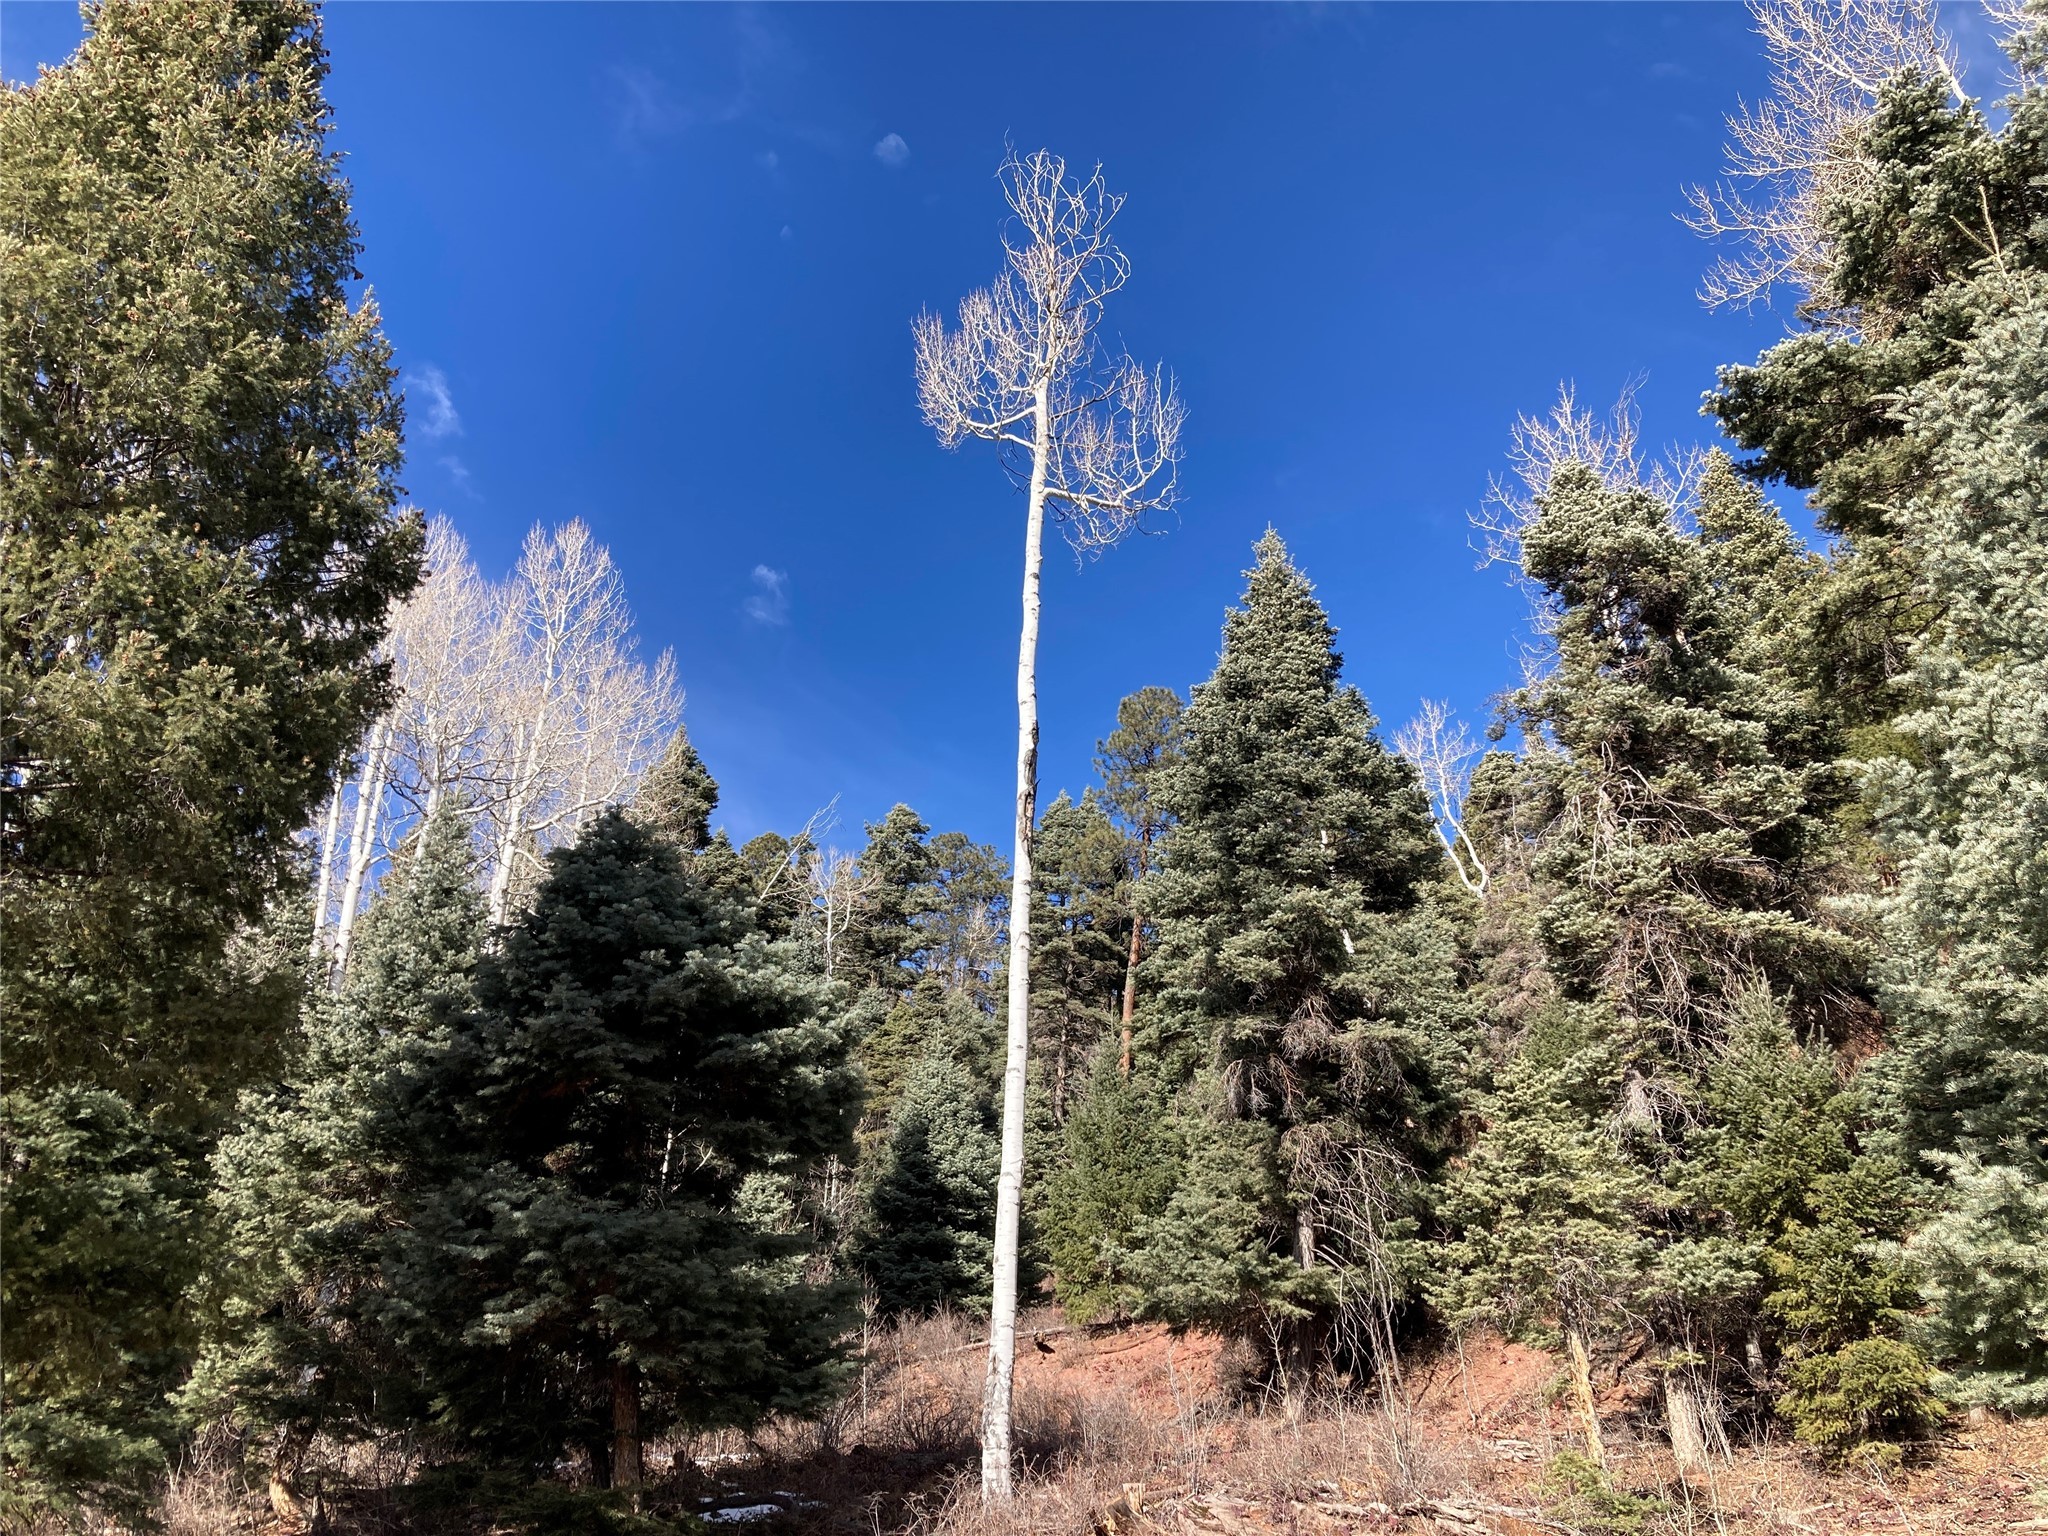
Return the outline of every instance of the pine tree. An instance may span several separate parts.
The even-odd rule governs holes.
[[[1147,1234],[1147,1269],[1156,1276],[1190,1268],[1173,1245],[1199,1240],[1219,1298],[1248,1283],[1296,1322],[1309,1291],[1343,1301],[1350,1276],[1383,1273],[1386,1251],[1414,1228],[1422,1168],[1438,1154],[1454,1037],[1462,1021],[1454,945],[1424,895],[1441,866],[1425,803],[1412,768],[1383,748],[1364,698],[1343,684],[1329,620],[1275,533],[1260,540],[1243,605],[1228,615],[1219,665],[1181,718],[1183,757],[1161,781],[1159,797],[1175,821],[1151,903],[1158,914],[1158,1004],[1144,1021],[1143,1054],[1174,1081],[1214,1069],[1205,1107],[1227,1127],[1187,1133],[1189,1180]],[[1250,1248],[1239,1254],[1211,1253],[1223,1232]],[[1314,1328],[1293,1329],[1295,1350],[1314,1349]],[[1284,1257],[1297,1273],[1281,1286],[1273,1258]]]
[[[218,1265],[201,1291],[216,1320],[184,1402],[203,1421],[225,1416],[251,1437],[271,1472],[274,1501],[293,1499],[303,1459],[318,1435],[358,1439],[420,1411],[379,1317],[383,1265],[418,1173],[403,1116],[412,1080],[428,1068],[454,1019],[467,1009],[486,924],[463,812],[446,801],[400,853],[361,927],[342,992],[309,986],[296,1059],[283,1084],[244,1096],[239,1126],[214,1152],[210,1212],[219,1240]]]
[[[1118,703],[1118,728],[1098,744],[1096,767],[1104,786],[1104,797],[1125,837],[1130,901],[1126,971],[1120,1011],[1120,1068],[1127,1077],[1132,1069],[1133,1025],[1138,993],[1138,977],[1148,926],[1143,901],[1144,881],[1158,867],[1159,853],[1172,821],[1155,791],[1163,772],[1178,760],[1182,701],[1171,689],[1147,686]]]
[[[791,1273],[807,1239],[761,1219],[747,1193],[750,1175],[792,1176],[846,1144],[857,1092],[842,1025],[828,1015],[828,987],[804,971],[791,950],[753,933],[748,916],[693,877],[672,849],[615,811],[553,855],[533,907],[479,970],[476,1011],[461,1022],[422,1083],[421,1113],[439,1116],[438,1174],[414,1201],[392,1269],[393,1325],[437,1397],[442,1431],[493,1455],[537,1466],[571,1443],[588,1448],[595,1473],[617,1485],[639,1481],[643,1440],[675,1426],[742,1424],[811,1404],[835,1379],[842,1297]]]
[[[887,1317],[922,1316],[945,1306],[987,1312],[987,1268],[991,1261],[995,1179],[1001,1150],[992,1123],[990,1085],[942,1044],[928,1051],[906,1075],[891,1117],[889,1136],[867,1193],[864,1223],[851,1248],[850,1261],[873,1287],[880,1312]]]

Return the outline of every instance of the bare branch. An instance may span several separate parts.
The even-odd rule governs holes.
[[[1469,791],[1472,765],[1483,754],[1462,722],[1455,722],[1446,702],[1424,699],[1417,717],[1395,735],[1396,750],[1416,767],[1431,806],[1439,837],[1461,883],[1475,895],[1485,895],[1491,874],[1463,826],[1463,807]]]
[[[1761,303],[1781,283],[1797,289],[1823,320],[1850,325],[1829,285],[1834,253],[1823,224],[1829,203],[1866,185],[1875,169],[1861,148],[1862,131],[1886,82],[1908,70],[1946,84],[1955,101],[1966,102],[1952,41],[1938,24],[1935,0],[1756,0],[1751,9],[1772,62],[1771,95],[1757,105],[1745,104],[1728,119],[1726,183],[1689,189],[1687,225],[1708,238],[1731,240],[1737,250],[1717,261],[1702,283],[1701,297],[1712,306]]]

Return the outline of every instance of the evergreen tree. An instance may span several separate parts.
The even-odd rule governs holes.
[[[1483,1319],[1512,1335],[1565,1342],[1588,1451],[1597,1463],[1603,1454],[1590,1374],[1593,1349],[1637,1313],[1655,1252],[1644,1231],[1664,1204],[1663,1194],[1610,1130],[1612,1107],[1626,1076],[1612,1018],[1601,1008],[1565,1005],[1548,1009],[1504,1068],[1497,1088],[1478,1103],[1485,1131],[1448,1180],[1443,1212],[1455,1232],[1435,1299],[1455,1325]]]
[[[907,1073],[893,1111],[888,1139],[867,1194],[865,1222],[851,1249],[851,1262],[873,1287],[880,1312],[886,1317],[923,1316],[943,1306],[986,1312],[988,1267],[991,1261],[995,1182],[1001,1150],[991,1122],[989,1085],[949,1050],[941,1046],[929,1050]]]
[[[416,581],[421,529],[394,516],[402,412],[375,307],[347,301],[359,245],[337,156],[326,147],[325,55],[313,6],[108,0],[74,59],[0,98],[0,216],[12,234],[0,290],[6,405],[0,416],[6,527],[5,763],[0,785],[8,1072],[16,1087],[92,1082],[191,1114],[224,1108],[268,1056],[282,1017],[250,1006],[222,959],[229,941],[296,877],[292,835],[327,793],[335,770],[383,702],[385,671],[373,658],[389,605]]]
[[[1798,653],[1796,615],[1821,575],[1775,512],[1721,460],[1708,462],[1687,528],[1664,493],[1574,458],[1549,466],[1521,532],[1524,571],[1547,596],[1556,667],[1514,702],[1534,749],[1514,778],[1486,788],[1519,801],[1504,816],[1525,844],[1526,894],[1508,898],[1535,931],[1544,971],[1530,1029],[1488,1110],[1487,1129],[1451,1200],[1466,1233],[1450,1257],[1469,1271],[1459,1298],[1468,1312],[1489,1285],[1499,1316],[1534,1316],[1572,1336],[1575,1366],[1620,1317],[1647,1320],[1664,1352],[1667,1415],[1681,1455],[1707,1438],[1697,1366],[1741,1351],[1757,1367],[1767,1343],[1791,1371],[1849,1348],[1883,1353],[1909,1375],[1911,1350],[1899,1344],[1898,1271],[1872,1255],[1897,1170],[1857,1152],[1853,1120],[1832,1090],[1832,1062],[1779,1070],[1792,1038],[1779,1010],[1811,1034],[1863,1020],[1860,946],[1823,915],[1823,899],[1840,885],[1841,814],[1849,796],[1835,725]],[[1595,1219],[1627,1262],[1601,1266],[1576,1298],[1543,1292],[1534,1311],[1517,1302],[1513,1257],[1561,1230],[1529,1192],[1494,1170],[1495,1152],[1516,1150],[1521,1180],[1571,1179],[1576,1160],[1605,1160],[1576,1219]],[[1744,1019],[1774,1018],[1783,1037],[1743,1035]],[[1784,1154],[1756,1171],[1759,1139]],[[1544,1042],[1571,1019],[1569,1051]],[[1775,1194],[1761,1205],[1746,1182],[1759,1176]],[[1598,1439],[1588,1391],[1581,1393],[1590,1438]],[[1915,1416],[1885,1411],[1885,1423],[1907,1429]]]
[[[202,1289],[216,1322],[184,1400],[198,1417],[227,1417],[256,1440],[280,1500],[291,1499],[306,1452],[322,1433],[346,1441],[415,1415],[408,1373],[379,1324],[383,1264],[419,1173],[401,1115],[411,1079],[427,1069],[454,1019],[467,1009],[486,924],[463,812],[447,801],[401,852],[363,923],[341,994],[309,987],[296,1060],[282,1085],[244,1095],[240,1127],[215,1150],[210,1204],[221,1262]]]
[[[718,804],[719,789],[683,727],[678,725],[663,753],[641,781],[634,800],[633,815],[647,827],[685,853],[701,853],[712,844],[710,819]]]
[[[1916,647],[1911,678],[1922,704],[1897,722],[1913,754],[1883,770],[1881,828],[1899,860],[1898,886],[1886,905],[1883,998],[1895,1028],[1892,1052],[1881,1062],[1908,1149],[1954,1186],[1924,1244],[1941,1311],[1933,1336],[1953,1360],[1962,1397],[2037,1410],[2048,1406],[2048,1291],[2040,1261],[2017,1250],[2048,1200],[2048,800],[2048,436],[2048,276],[1984,279],[1976,341],[1955,373],[1912,397],[1906,419],[1929,464],[1928,489],[1909,506],[1908,540],[1942,618]]]
[[[584,1445],[601,1480],[638,1482],[643,1439],[678,1425],[744,1424],[811,1404],[834,1380],[842,1311],[836,1290],[806,1285],[788,1263],[808,1241],[761,1218],[750,1175],[792,1176],[845,1144],[857,1092],[842,1025],[826,1015],[827,986],[803,971],[790,949],[753,933],[746,913],[709,890],[653,835],[612,811],[554,854],[534,906],[478,971],[477,1010],[462,1021],[421,1084],[420,1112],[439,1120],[437,1175],[413,1202],[391,1270],[392,1322],[436,1398],[440,1428],[486,1452],[530,1465],[544,1465],[566,1443]]]
[[[358,247],[345,183],[325,142],[324,55],[311,5],[110,1],[90,9],[88,37],[70,62],[0,96],[0,371],[0,518],[4,518],[0,680],[0,920],[8,951],[0,985],[7,1069],[5,1312],[9,1498],[132,1502],[170,1424],[161,1401],[187,1356],[178,1289],[195,1264],[192,1184],[216,1123],[287,1032],[294,978],[239,940],[295,878],[292,840],[383,699],[384,673],[373,659],[388,605],[416,581],[420,529],[393,515],[402,413],[374,306],[348,301]]]
[[[1033,1023],[1031,1038],[1035,1082],[1054,1131],[1065,1124],[1069,1105],[1104,1034],[1116,1027],[1126,965],[1122,926],[1130,904],[1125,885],[1124,843],[1092,795],[1076,803],[1063,793],[1043,812],[1034,846]]]
[[[863,1147],[872,1150],[894,1122],[896,1105],[917,1065],[928,1055],[940,1052],[963,1069],[976,1106],[985,1108],[992,1100],[1000,1053],[1000,1024],[964,993],[947,985],[940,975],[928,972],[917,979],[908,996],[889,1004],[861,1038],[858,1054],[866,1091],[862,1136]]]
[[[1182,701],[1170,688],[1144,687],[1119,703],[1117,729],[1097,744],[1096,768],[1104,784],[1104,797],[1125,838],[1129,896],[1128,951],[1120,1017],[1120,1068],[1128,1077],[1132,1066],[1133,1025],[1138,991],[1138,977],[1148,926],[1143,904],[1144,880],[1158,868],[1160,850],[1172,821],[1155,790],[1163,772],[1178,760]]]
[[[1138,1236],[1145,1222],[1161,1215],[1180,1180],[1180,1149],[1156,1085],[1125,1073],[1117,1043],[1106,1039],[1096,1052],[1086,1084],[1040,1159],[1049,1169],[1039,1182],[1036,1217],[1061,1304],[1070,1321],[1084,1322],[1134,1311],[1144,1300],[1133,1271]]]
[[[869,885],[861,921],[847,936],[838,975],[855,989],[873,987],[900,996],[916,981],[916,959],[925,942],[917,921],[934,906],[935,863],[926,842],[930,828],[908,805],[898,804],[880,822],[867,824],[868,841],[858,861],[862,877]]]
[[[1185,1238],[1211,1248],[1226,1231],[1247,1250],[1213,1257],[1221,1294],[1245,1282],[1292,1316],[1308,1291],[1345,1301],[1346,1276],[1384,1273],[1387,1251],[1414,1227],[1422,1167],[1435,1157],[1443,1134],[1452,1048],[1462,1017],[1452,936],[1424,899],[1440,858],[1415,772],[1381,745],[1364,698],[1342,683],[1329,620],[1275,533],[1261,539],[1243,605],[1228,615],[1219,665],[1181,719],[1183,756],[1159,786],[1160,799],[1175,821],[1151,903],[1158,914],[1158,1002],[1146,1022],[1144,1058],[1184,1081],[1200,1068],[1217,1074],[1204,1108],[1240,1129],[1187,1132],[1189,1181],[1146,1235],[1150,1274],[1187,1269],[1172,1249]],[[1273,1257],[1284,1256],[1298,1274],[1279,1286]],[[1294,1329],[1296,1347],[1311,1348],[1314,1330]]]
[[[1934,473],[1924,440],[1906,427],[1895,404],[1904,393],[1955,373],[1982,313],[1972,291],[1980,273],[2037,273],[2048,267],[2048,186],[2041,178],[2042,143],[2048,136],[2048,92],[2038,76],[2007,104],[2008,122],[1997,132],[1973,103],[1949,106],[1946,85],[1908,74],[1888,84],[1856,147],[1864,170],[1823,213],[1834,264],[1826,283],[1841,307],[1764,353],[1753,366],[1726,368],[1708,406],[1734,441],[1757,453],[1744,469],[1810,491],[1823,528],[1847,538],[1828,580],[1816,589],[1810,629],[1834,700],[1884,748],[1882,727],[1904,702],[1893,682],[1906,668],[1912,639],[1940,614],[1939,602],[1918,585],[1905,508]],[[2037,22],[2030,42],[2024,28],[2017,48],[2040,47]]]

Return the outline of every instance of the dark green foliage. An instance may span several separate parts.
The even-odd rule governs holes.
[[[866,1143],[892,1122],[896,1104],[910,1075],[924,1057],[934,1053],[944,1054],[963,1067],[977,1105],[992,1102],[995,1078],[1000,1069],[1001,1041],[998,1022],[979,1008],[969,996],[949,986],[935,973],[919,977],[906,998],[890,1001],[861,1040],[858,1053],[866,1089],[863,1139]],[[877,1003],[888,996],[878,992],[869,995]]]
[[[199,1258],[189,1230],[197,1195],[185,1142],[166,1136],[115,1093],[86,1087],[6,1095],[5,1185],[0,1188],[0,1229],[5,1231],[6,1388],[0,1441],[7,1477],[0,1489],[0,1519],[23,1522],[42,1508],[74,1514],[87,1505],[138,1515],[177,1428],[165,1390],[189,1355],[178,1299]]]
[[[1894,1338],[1860,1338],[1833,1352],[1798,1358],[1788,1369],[1788,1386],[1779,1403],[1800,1440],[1816,1448],[1833,1461],[1858,1453],[1880,1465],[1896,1465],[1900,1455],[1890,1442],[1922,1436],[1940,1422],[1940,1411],[1928,1389],[1928,1365],[1919,1350]]]
[[[1614,1021],[1599,1008],[1565,1006],[1546,1015],[1502,1071],[1499,1087],[1478,1104],[1483,1127],[1479,1141],[1450,1176],[1442,1213],[1460,1235],[1447,1252],[1446,1272],[1437,1289],[1437,1302],[1454,1324],[1483,1319],[1513,1334],[1554,1342],[1559,1329],[1598,1339],[1636,1311],[1649,1279],[1655,1248],[1642,1231],[1665,1203],[1662,1192],[1609,1130],[1609,1112],[1624,1083]]]
[[[743,1197],[750,1175],[790,1176],[847,1144],[856,1091],[842,1026],[828,1015],[825,983],[803,974],[790,950],[753,933],[748,915],[696,880],[671,849],[614,811],[593,824],[574,847],[555,852],[533,907],[479,971],[476,1011],[461,1022],[423,1081],[419,1114],[436,1122],[439,1175],[417,1198],[389,1275],[392,1325],[434,1392],[441,1431],[515,1464],[543,1464],[567,1443],[590,1446],[599,1469],[628,1451],[611,1433],[620,1416],[634,1423],[630,1443],[673,1427],[744,1423],[811,1404],[835,1379],[841,1297],[789,1272],[808,1241],[756,1220]]]
[[[909,806],[898,804],[880,822],[867,825],[868,841],[860,856],[860,874],[872,884],[859,922],[848,935],[834,975],[856,989],[874,987],[898,994],[908,989],[917,977],[913,963],[926,943],[917,921],[936,907],[936,861],[926,843],[930,828]]]
[[[1181,1149],[1156,1084],[1121,1071],[1117,1049],[1107,1041],[1097,1050],[1088,1079],[1054,1140],[1039,1156],[1052,1165],[1040,1184],[1037,1221],[1065,1314],[1077,1323],[1130,1312],[1144,1300],[1131,1272],[1142,1224],[1162,1213],[1180,1180]]]
[[[385,670],[372,659],[389,604],[417,580],[420,528],[393,516],[402,412],[374,306],[347,302],[359,245],[337,159],[325,146],[324,54],[311,5],[109,1],[73,61],[0,99],[0,220],[11,234],[0,290],[0,463],[4,463],[4,772],[0,772],[8,1071],[17,1085],[87,1082],[218,1110],[267,1058],[281,1014],[249,1007],[221,962],[228,939],[294,876],[291,834],[304,824],[383,697]]]
[[[211,1334],[184,1399],[202,1422],[224,1416],[253,1437],[251,1447],[289,1485],[317,1435],[360,1438],[422,1410],[408,1391],[411,1376],[380,1323],[385,1263],[420,1174],[405,1111],[415,1078],[428,1071],[454,1020],[467,1010],[486,925],[462,811],[448,801],[399,853],[376,901],[362,919],[342,992],[313,991],[304,1004],[300,1046],[286,1079],[274,1089],[244,1095],[240,1127],[215,1150],[210,1204],[220,1259],[199,1291],[212,1316]]]
[[[1819,917],[1817,903],[1834,810],[1848,795],[1824,715],[1770,648],[1790,638],[1772,617],[1795,608],[1812,570],[1776,512],[1718,463],[1700,484],[1697,537],[1680,528],[1667,501],[1646,486],[1605,483],[1589,463],[1568,462],[1548,478],[1523,538],[1524,569],[1553,604],[1557,668],[1543,683],[1515,700],[1526,730],[1556,747],[1532,757],[1538,813],[1549,820],[1532,868],[1549,895],[1538,922],[1550,970],[1569,998],[1607,998],[1623,1017],[1656,1020],[1669,1049],[1714,1036],[1713,1015],[1758,975],[1809,1012],[1834,1006],[1858,959],[1854,944]]]
[[[1384,750],[1363,697],[1342,683],[1329,620],[1274,533],[1260,542],[1243,605],[1227,616],[1222,657],[1180,721],[1182,756],[1157,786],[1160,802],[1176,820],[1150,900],[1159,917],[1157,1000],[1146,1016],[1142,1055],[1174,1082],[1213,1069],[1216,1089],[1204,1103],[1230,1127],[1189,1137],[1188,1183],[1148,1234],[1147,1274],[1215,1278],[1173,1281],[1176,1295],[1201,1290],[1204,1306],[1243,1315],[1247,1284],[1284,1312],[1300,1313],[1297,1294],[1339,1295],[1341,1274],[1384,1271],[1385,1248],[1413,1227],[1421,1171],[1441,1146],[1461,1004],[1452,936],[1424,898],[1441,860],[1414,769]],[[1285,1266],[1330,1273],[1279,1278]],[[1225,1239],[1247,1245],[1234,1255],[1215,1250]]]
[[[633,814],[642,823],[684,853],[698,853],[710,846],[712,835],[710,819],[718,804],[718,787],[684,729],[679,724],[661,756],[641,781],[634,799]]]
[[[1069,1104],[1101,1039],[1116,1028],[1127,966],[1127,924],[1130,902],[1126,886],[1125,843],[1092,795],[1076,803],[1062,793],[1043,813],[1034,850],[1031,1045],[1038,1082],[1054,1129],[1065,1123]]]
[[[1833,694],[1855,724],[1883,721],[1904,701],[1888,683],[1906,669],[1910,644],[1940,613],[1941,603],[1919,587],[1907,504],[1937,476],[1924,438],[1906,428],[1896,402],[1915,388],[1935,383],[1956,369],[1979,320],[1973,289],[1982,274],[1995,282],[2048,267],[2048,186],[2039,169],[2048,156],[2048,92],[2036,86],[2011,100],[2008,124],[1996,133],[1975,105],[1949,106],[1944,86],[1908,76],[1886,87],[1858,148],[1868,169],[1823,215],[1834,253],[1827,284],[1846,324],[1821,326],[1780,342],[1751,366],[1726,368],[1708,406],[1735,442],[1758,452],[1747,470],[1808,490],[1826,528],[1851,536],[1817,597],[1811,628]]]
[[[1163,777],[1179,759],[1183,702],[1171,689],[1147,686],[1119,701],[1117,729],[1098,744],[1096,767],[1103,783],[1103,798],[1125,840],[1129,901],[1127,970],[1121,1008],[1123,1070],[1128,1074],[1131,1066],[1133,1019],[1138,996],[1139,971],[1150,929],[1146,914],[1144,881],[1157,870],[1172,818],[1157,793]]]
[[[985,1311],[994,1222],[995,1184],[1001,1149],[987,1110],[988,1089],[952,1051],[937,1047],[927,1052],[908,1072],[894,1106],[888,1138],[867,1196],[864,1226],[851,1248],[850,1261],[872,1286],[880,1312],[886,1317],[921,1316],[945,1306]]]
[[[168,1428],[163,1401],[186,1357],[178,1293],[197,1262],[190,1180],[239,1088],[274,1064],[295,1000],[294,978],[246,937],[297,879],[292,842],[385,694],[374,653],[389,604],[416,581],[421,529],[394,514],[402,412],[374,305],[348,301],[358,247],[346,185],[325,142],[324,55],[311,5],[112,1],[92,8],[80,52],[30,85],[0,91],[0,460],[0,631],[0,912],[7,1131],[7,1331],[8,1498],[131,1502]]]

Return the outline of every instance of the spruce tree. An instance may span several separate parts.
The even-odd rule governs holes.
[[[1349,1276],[1380,1272],[1386,1255],[1414,1228],[1422,1171],[1439,1153],[1461,1006],[1452,936],[1425,899],[1440,858],[1414,770],[1382,746],[1365,699],[1343,683],[1331,623],[1274,532],[1259,541],[1242,606],[1228,614],[1219,664],[1181,718],[1182,757],[1162,779],[1158,795],[1175,821],[1151,903],[1159,918],[1157,1003],[1142,1020],[1141,1054],[1177,1082],[1205,1073],[1210,1090],[1184,1099],[1189,1178],[1146,1234],[1148,1272],[1166,1276],[1198,1262],[1217,1278],[1207,1294],[1226,1298],[1246,1287],[1298,1322],[1308,1293],[1347,1303]],[[1316,1348],[1310,1327],[1293,1329],[1297,1349]],[[1242,1252],[1212,1252],[1225,1232]],[[1176,1245],[1198,1242],[1181,1264]],[[1243,1295],[1227,1303],[1242,1317]]]
[[[210,1213],[219,1242],[217,1266],[200,1290],[214,1322],[184,1402],[202,1420],[226,1417],[252,1439],[251,1450],[269,1465],[277,1498],[290,1501],[314,1438],[358,1439],[420,1411],[382,1321],[383,1266],[421,1174],[405,1115],[413,1080],[429,1069],[454,1020],[469,1008],[485,922],[463,810],[447,801],[402,850],[361,926],[343,990],[309,987],[295,1060],[280,1086],[244,1095],[238,1128],[214,1153]]]
[[[1923,1243],[1940,1309],[1934,1333],[1965,1399],[2039,1410],[2048,1406],[2048,1271],[2025,1245],[2048,1202],[2048,713],[2048,405],[2048,276],[1984,278],[1976,342],[1954,375],[1915,394],[1907,408],[1908,429],[1927,454],[1930,488],[1909,507],[1909,543],[1943,617],[1915,649],[1912,683],[1922,705],[1896,722],[1913,753],[1883,771],[1881,829],[1900,862],[1896,890],[1886,905],[1883,998],[1895,1028],[1892,1052],[1881,1064],[1907,1147],[1952,1187]]]
[[[834,1381],[843,1300],[834,1288],[808,1286],[788,1263],[809,1241],[760,1216],[749,1176],[797,1177],[809,1163],[845,1147],[858,1089],[826,985],[684,867],[675,850],[615,811],[553,855],[534,906],[479,969],[476,1011],[462,1019],[421,1083],[418,1112],[438,1122],[436,1175],[414,1200],[391,1268],[392,1324],[436,1397],[440,1429],[486,1454],[543,1466],[567,1443],[586,1447],[599,1480],[638,1482],[643,1440],[672,1428],[741,1424],[811,1405]]]

